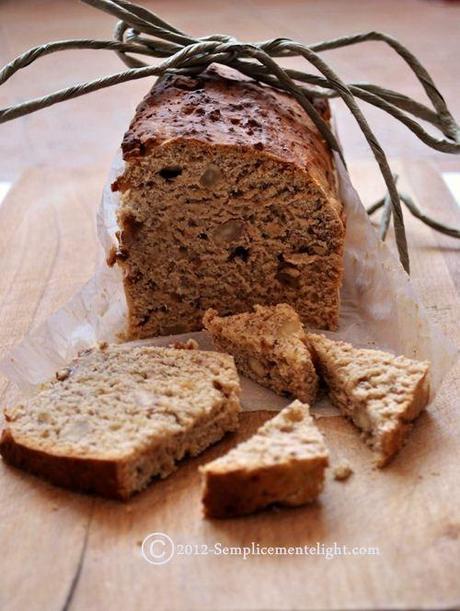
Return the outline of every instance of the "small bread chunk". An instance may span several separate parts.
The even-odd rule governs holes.
[[[154,476],[167,477],[175,468],[175,463],[187,455],[197,455],[228,432],[236,430],[238,425],[239,401],[239,379],[232,357],[218,353],[157,347],[112,345],[87,350],[57,374],[55,379],[46,383],[36,395],[5,413],[7,426],[0,441],[0,452],[6,462],[45,478],[58,485],[81,491],[92,492],[108,497],[125,499],[146,486]]]
[[[199,349],[199,345],[197,341],[192,338],[190,338],[185,341],[177,341],[172,343],[167,347],[169,347],[177,349],[192,350]]]
[[[328,465],[328,452],[321,434],[309,413],[309,406],[298,401],[294,401],[261,427],[250,439],[242,443],[223,456],[207,464],[200,469],[204,477],[204,487],[203,500],[205,515],[209,517],[221,518],[249,514],[273,504],[288,506],[298,506],[313,501],[319,494],[323,487],[325,470]]]
[[[286,304],[280,304],[273,306],[264,306],[256,305],[253,312],[224,317],[219,317],[214,310],[207,310],[203,320],[204,326],[210,332],[216,349],[233,355],[238,369],[240,373],[283,396],[291,396],[309,404],[313,403],[317,394],[318,379],[306,340],[306,335],[298,314],[292,307]]]
[[[308,334],[308,338],[320,371],[328,386],[330,399],[364,434],[366,440],[376,453],[378,467],[384,467],[401,448],[411,427],[411,423],[427,405],[429,398],[429,362],[421,362],[375,350],[354,348],[351,344],[331,340],[321,335]]]
[[[348,463],[343,463],[336,466],[333,471],[333,475],[335,480],[340,481],[345,481],[353,474],[353,470],[352,469]]]

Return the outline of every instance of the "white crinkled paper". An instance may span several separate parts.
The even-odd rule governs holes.
[[[339,330],[328,335],[364,347],[376,347],[413,358],[431,361],[433,395],[439,387],[443,378],[455,360],[455,349],[442,333],[430,320],[419,302],[408,277],[395,257],[377,235],[342,163],[336,158],[341,196],[347,217],[347,228],[345,250],[345,270],[342,291],[342,307]],[[126,318],[126,303],[123,290],[121,273],[117,266],[109,269],[103,257],[95,274],[73,298],[39,327],[31,332],[0,364],[0,370],[26,394],[32,392],[35,386],[51,377],[80,351],[93,345],[98,341],[119,341],[118,334],[124,329]],[[107,255],[116,241],[116,211],[118,204],[118,194],[111,191],[110,185],[123,168],[119,153],[114,161],[103,195],[97,218],[98,236]],[[244,409],[278,409],[287,404],[286,400],[247,380],[243,380],[242,404]],[[169,337],[160,337],[144,341],[154,345],[166,345],[179,339],[194,337],[203,349],[212,349],[211,343],[205,332]]]

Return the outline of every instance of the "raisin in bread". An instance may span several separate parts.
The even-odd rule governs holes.
[[[56,379],[45,384],[37,395],[6,412],[6,426],[0,442],[0,452],[6,462],[43,477],[58,485],[111,497],[124,499],[145,487],[154,476],[165,477],[175,469],[175,463],[187,455],[196,455],[238,426],[239,400],[239,381],[232,357],[218,353],[167,348],[139,347],[130,348],[114,345],[84,352],[65,369],[57,373]]]
[[[171,75],[159,80],[138,108],[121,146],[126,168],[111,188],[120,192],[118,247],[109,260],[122,266],[129,313],[128,335],[132,338],[181,333],[200,329],[204,312],[212,306],[222,315],[246,311],[256,304],[290,303],[297,309],[303,322],[322,328],[336,328],[339,312],[339,289],[342,277],[344,233],[343,207],[338,198],[331,153],[315,127],[298,103],[288,95],[244,78],[234,71],[211,68],[197,77]]]
[[[320,371],[328,386],[331,400],[364,434],[366,440],[376,453],[378,467],[386,465],[401,448],[412,426],[412,422],[426,406],[429,400],[429,363],[411,360],[403,356],[396,356],[382,351],[356,348],[346,342],[337,342],[320,335],[308,334],[308,339]]]
[[[315,400],[318,384],[318,379],[306,341],[306,335],[298,315],[292,307],[286,304],[279,304],[275,306],[255,306],[254,311],[220,318],[215,310],[208,310],[203,319],[204,326],[211,334],[214,346],[219,350],[231,354],[235,359],[236,365],[240,373],[281,395],[292,396],[309,404]]]
[[[208,517],[228,517],[247,514],[274,504],[289,506],[298,506],[314,500],[323,488],[325,470],[328,465],[328,452],[321,434],[309,413],[309,406],[295,401],[262,426],[255,435],[226,454],[201,468],[204,481],[203,501],[205,513]]]

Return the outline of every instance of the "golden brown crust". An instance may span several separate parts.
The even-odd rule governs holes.
[[[207,71],[196,77],[170,75],[159,80],[139,106],[122,143],[123,158],[129,160],[146,155],[150,149],[177,140],[192,142],[197,141],[210,146],[227,145],[266,154],[288,164],[295,166],[315,179],[318,186],[326,193],[335,194],[336,189],[331,152],[308,116],[295,99],[282,92],[247,79],[234,70],[211,66]],[[323,101],[320,109],[326,120],[329,115],[328,107]],[[125,190],[122,178],[113,187],[118,190]],[[335,200],[336,207],[341,210],[342,206]]]
[[[212,518],[225,518],[251,514],[274,503],[281,506],[299,506],[315,500],[322,490],[324,483],[324,471],[328,465],[328,457],[320,457],[307,466],[300,464],[292,468],[287,472],[286,465],[272,466],[255,471],[243,469],[227,472],[206,472],[205,488],[203,494],[203,503],[205,516]]]
[[[73,490],[89,493],[94,493],[109,498],[125,500],[129,495],[123,495],[119,482],[117,462],[113,460],[99,460],[53,455],[40,450],[25,446],[15,441],[9,429],[4,429],[0,441],[0,453],[6,463],[43,478],[56,485]]]
[[[328,452],[321,434],[309,412],[309,405],[295,401],[262,425],[249,440],[238,445],[228,453],[201,468],[204,480],[203,499],[204,512],[207,517],[222,518],[249,514],[274,504],[284,506],[299,506],[312,501],[320,494],[324,484],[324,472],[329,463]]]

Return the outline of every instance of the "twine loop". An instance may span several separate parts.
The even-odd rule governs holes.
[[[286,91],[296,99],[311,119],[327,143],[345,162],[340,145],[328,122],[323,119],[313,103],[315,98],[341,98],[352,114],[371,148],[387,187],[388,195],[368,209],[369,215],[383,207],[380,234],[384,240],[392,218],[400,261],[405,269],[409,273],[409,256],[401,202],[420,220],[436,230],[460,239],[460,230],[446,226],[422,213],[408,196],[399,194],[385,154],[376,137],[357,103],[358,99],[381,109],[403,124],[419,139],[433,149],[446,153],[460,154],[460,129],[430,75],[414,55],[394,38],[383,33],[372,31],[307,45],[282,37],[266,41],[242,43],[232,36],[217,34],[201,37],[192,37],[164,21],[153,12],[125,0],[82,0],[83,2],[118,18],[112,40],[77,39],[52,42],[33,48],[14,59],[0,70],[0,86],[19,71],[45,55],[70,49],[108,50],[116,53],[126,66],[127,70],[74,86],[0,110],[0,124],[54,104],[134,79],[163,75],[167,73],[196,75],[213,63],[227,65],[247,76],[269,86]],[[431,105],[425,105],[397,91],[369,83],[345,83],[319,54],[324,51],[343,48],[366,42],[378,42],[389,46],[407,65],[419,81]],[[284,68],[276,60],[288,57],[300,57],[315,68],[319,74]],[[430,124],[439,134],[435,135],[424,128],[421,121]],[[152,58],[162,59],[158,65],[151,65]]]

